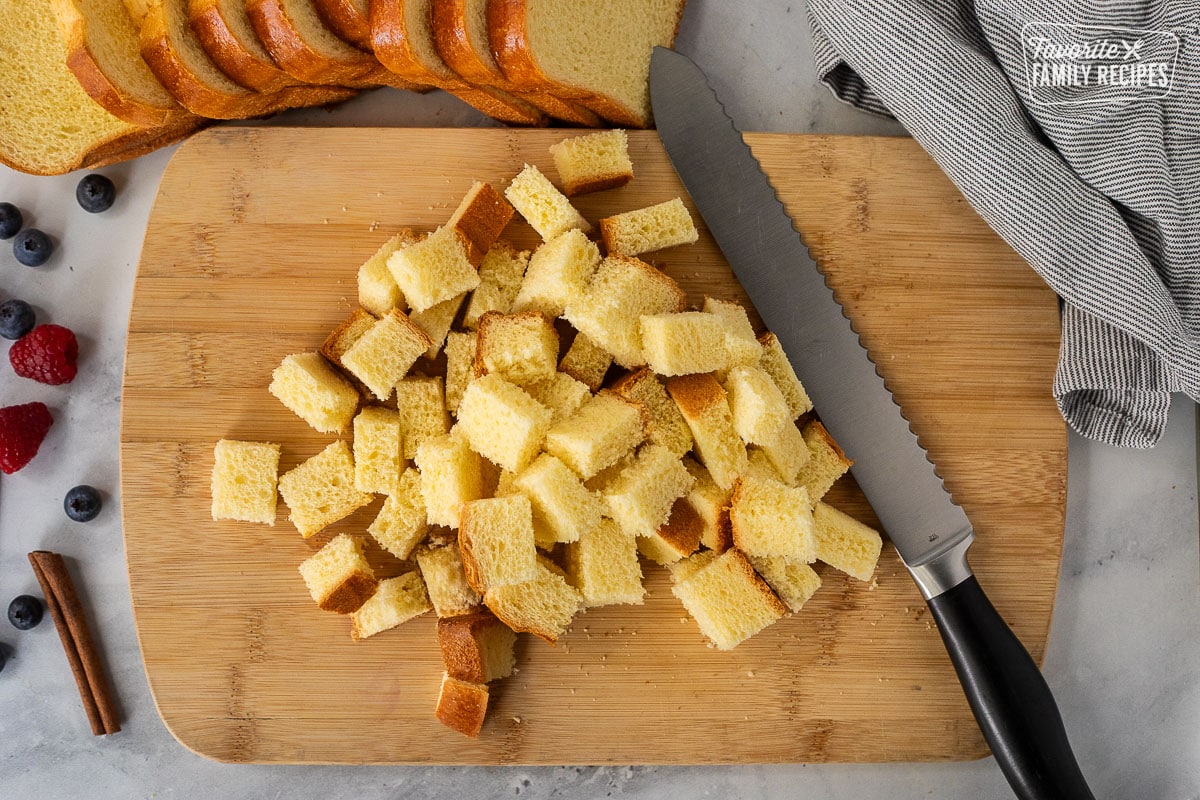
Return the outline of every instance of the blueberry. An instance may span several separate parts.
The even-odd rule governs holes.
[[[22,264],[31,267],[39,267],[47,261],[52,251],[52,245],[48,236],[40,230],[33,228],[28,228],[20,233],[14,241],[13,248],[14,257]]]
[[[81,207],[86,211],[92,213],[99,213],[105,211],[111,207],[115,199],[115,187],[112,181],[104,175],[93,173],[82,178],[77,186],[76,197]]]
[[[0,239],[9,239],[19,232],[23,223],[23,217],[19,209],[10,203],[4,202],[0,204]]]
[[[12,600],[8,608],[8,618],[12,625],[19,630],[28,630],[34,628],[41,622],[43,614],[43,607],[41,602],[38,598],[28,595],[21,595]]]
[[[36,321],[34,311],[28,303],[18,299],[11,299],[0,305],[0,336],[12,340],[20,339],[34,327]]]
[[[78,522],[88,522],[95,518],[101,510],[102,503],[100,494],[97,489],[89,485],[79,485],[69,490],[64,499],[64,510],[69,518]]]

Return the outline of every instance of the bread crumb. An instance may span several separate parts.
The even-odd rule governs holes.
[[[755,677],[755,673],[752,669],[746,673],[748,677],[753,678]]]
[[[521,724],[523,719],[519,716],[512,716],[512,721],[517,724]]]

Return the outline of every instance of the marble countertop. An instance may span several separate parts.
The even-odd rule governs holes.
[[[0,601],[25,593],[40,594],[24,555],[35,548],[53,549],[69,556],[100,638],[122,711],[123,732],[104,738],[91,737],[52,623],[22,633],[0,622],[0,643],[13,651],[0,679],[0,797],[17,800],[49,798],[480,797],[743,797],[998,799],[1012,796],[991,758],[969,763],[712,767],[408,768],[230,766],[209,761],[176,743],[157,715],[140,659],[124,563],[118,485],[118,435],[121,376],[128,309],[145,223],[169,150],[103,170],[118,183],[119,201],[107,214],[86,215],[73,200],[78,175],[36,179],[0,168],[0,200],[19,204],[29,222],[56,237],[57,252],[46,267],[31,270],[16,264],[6,245],[0,252],[0,300],[18,296],[34,304],[41,320],[67,324],[80,335],[81,373],[69,387],[47,387],[9,376],[0,381],[0,405],[42,400],[52,407],[56,422],[37,459],[20,473],[0,479]],[[1197,516],[1196,406],[1179,396],[1163,443],[1150,452],[1121,451],[1071,436],[1067,523],[1060,585],[1044,669],[1065,718],[1079,761],[1097,797],[1193,800],[1200,796],[1200,531]],[[846,108],[815,82],[803,5],[797,2],[730,3],[691,0],[677,44],[705,68],[743,130],[903,135],[898,125]],[[291,112],[263,124],[425,126],[471,126],[491,123],[442,92],[419,96],[383,89],[352,101],[336,111]],[[62,495],[78,483],[92,483],[104,491],[105,509],[92,524],[71,523],[62,512]]]

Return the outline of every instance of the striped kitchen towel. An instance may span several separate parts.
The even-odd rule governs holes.
[[[1044,278],[1063,300],[1062,343],[1053,390],[1063,417],[1080,434],[1119,446],[1152,447],[1164,431],[1172,391],[1200,400],[1200,3],[1118,0],[1098,4],[1045,0],[807,0],[819,76],[840,99],[868,111],[895,117],[921,143],[985,220]]]

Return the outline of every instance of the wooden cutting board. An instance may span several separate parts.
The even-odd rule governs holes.
[[[646,563],[646,605],[595,609],[581,616],[557,648],[521,637],[518,674],[496,685],[483,733],[474,741],[444,728],[432,716],[441,670],[432,614],[359,644],[350,640],[348,619],[317,610],[295,568],[334,532],[363,533],[380,500],[308,543],[297,534],[282,506],[276,526],[211,521],[209,485],[213,444],[222,437],[281,442],[283,471],[319,451],[331,438],[314,433],[266,392],[271,371],[288,353],[315,349],[356,303],[356,267],[401,226],[431,229],[445,221],[474,178],[501,186],[527,162],[555,175],[547,147],[567,134],[550,130],[477,130],[220,128],[195,136],[181,147],[165,172],[146,235],[130,318],[121,433],[122,498],[130,587],[146,669],[159,711],[176,738],[202,755],[233,762],[539,764],[902,761],[976,758],[987,752],[923,602],[889,544],[871,586],[822,568],[823,586],[805,608],[728,653],[709,649],[670,591],[665,570]],[[1057,300],[1024,263],[990,231],[915,142],[900,139],[751,134],[747,136],[979,536],[971,560],[997,607],[1039,662],[1046,642],[1059,569],[1065,502],[1065,428],[1050,395],[1058,339]],[[684,194],[653,131],[629,137],[637,178],[626,187],[577,200],[589,220]],[[697,302],[706,294],[745,299],[703,226],[699,243],[653,256]],[[875,518],[847,479],[830,496],[832,503],[869,521]],[[515,221],[507,234],[525,248],[537,244],[531,229]],[[398,561],[372,551],[378,573],[399,574]]]

